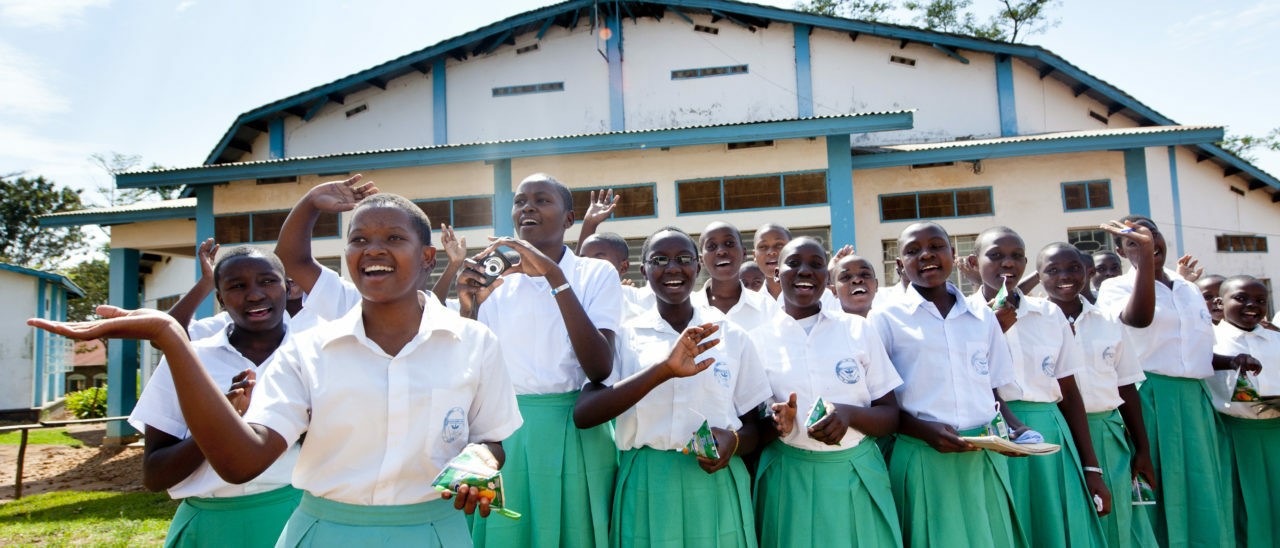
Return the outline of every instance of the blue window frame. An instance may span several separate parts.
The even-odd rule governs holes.
[[[945,218],[952,218],[994,215],[993,196],[991,187],[970,188],[890,194],[879,195],[880,215],[882,222]]]
[[[679,69],[671,70],[671,80],[677,80],[743,74],[750,72],[747,64],[741,65]]]
[[[1228,235],[1224,234],[1216,236],[1216,241],[1217,251],[1221,252],[1236,253],[1268,253],[1267,237],[1260,235]]]
[[[429,200],[418,200],[414,201],[428,216],[434,227],[443,222],[454,228],[490,227],[493,223],[493,196],[465,196],[452,198]]]
[[[597,189],[576,189],[572,190],[573,201],[576,221],[581,222],[590,204],[591,191],[599,192],[610,189],[619,197],[617,206],[611,215],[612,219],[652,218],[657,216],[656,183],[644,183],[640,184],[609,186],[604,186]]]
[[[281,210],[231,214],[215,216],[214,223],[214,239],[220,244],[264,243],[278,240],[280,230],[290,210]],[[338,213],[321,213],[312,231],[312,239],[326,239],[339,237],[341,232],[340,219]]]
[[[678,214],[691,214],[822,205],[827,203],[826,171],[805,171],[676,181]]]
[[[1083,181],[1065,182],[1061,184],[1061,189],[1064,211],[1075,211],[1112,208],[1113,204],[1109,180],[1094,180],[1090,181]]]

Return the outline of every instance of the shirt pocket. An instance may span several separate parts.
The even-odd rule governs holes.
[[[971,341],[965,343],[965,354],[963,357],[964,368],[969,377],[980,377],[986,379],[990,377],[990,368],[991,356],[989,343],[981,341]]]
[[[710,421],[711,426],[724,426],[723,422],[731,415],[736,418],[734,398],[735,390],[741,370],[720,348],[716,347],[700,356],[702,359],[710,358],[714,360],[711,365],[691,378],[693,385],[686,394],[688,407],[696,410]]]
[[[1098,340],[1092,341],[1088,350],[1091,352],[1089,359],[1093,369],[1099,373],[1114,374],[1117,368],[1117,353],[1120,342],[1119,337],[1112,339]]]
[[[468,414],[472,398],[471,394],[459,390],[443,388],[431,389],[430,418],[426,426],[428,430],[425,438],[426,452],[435,463],[442,464],[459,454],[467,444],[470,436]]]
[[[1043,375],[1048,378],[1056,378],[1057,364],[1060,348],[1047,345],[1032,345],[1030,348],[1031,352],[1032,366]]]

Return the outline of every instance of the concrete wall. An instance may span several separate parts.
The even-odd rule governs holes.
[[[425,146],[433,144],[432,74],[411,73],[388,82],[386,90],[372,87],[347,96],[342,104],[328,103],[309,122],[293,116],[285,118],[285,157],[313,156],[360,150]],[[361,106],[367,107],[362,111],[349,117],[346,113]],[[264,143],[254,145],[255,157],[259,155]]]
[[[1108,107],[1084,94],[1078,96],[1064,83],[1052,76],[1041,79],[1037,70],[1016,58],[1013,60],[1014,92],[1019,134],[1031,134],[1063,131],[1137,127],[1138,123],[1122,114],[1108,115]],[[1104,123],[1090,116],[1090,110],[1109,119]]]
[[[37,302],[37,278],[8,271],[0,271],[0,299],[8,305],[0,308],[0,378],[5,379],[0,384],[0,410],[26,408],[31,408],[34,388],[33,347],[36,329],[26,326],[25,321],[35,314]]]

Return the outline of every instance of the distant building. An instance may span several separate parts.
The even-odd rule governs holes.
[[[0,314],[0,325],[9,326],[0,330],[0,397],[0,416],[29,417],[44,407],[62,398],[65,393],[65,375],[72,369],[72,345],[70,340],[26,325],[26,320],[33,317],[54,320],[66,320],[68,299],[84,297],[84,291],[62,275],[0,263]]]
[[[96,339],[88,341],[75,341],[73,351],[73,363],[72,370],[66,376],[66,393],[69,393],[89,388],[106,386],[107,380],[107,346],[105,341]]]

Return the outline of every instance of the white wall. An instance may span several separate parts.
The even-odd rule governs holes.
[[[37,312],[37,278],[8,271],[0,271],[0,300],[9,305],[0,307],[0,378],[4,379],[0,384],[0,409],[31,408],[34,387],[33,348],[35,330],[24,323]]]
[[[1065,131],[1137,127],[1138,123],[1122,114],[1111,115],[1106,124],[1090,116],[1090,110],[1107,117],[1108,107],[1084,94],[1077,97],[1069,86],[1051,75],[1041,80],[1038,71],[1015,57],[1013,64],[1015,103],[1019,135]]]
[[[285,118],[285,153],[287,157],[311,156],[353,151],[425,146],[433,144],[433,119],[432,74],[423,74],[414,72],[387,82],[387,90],[371,87],[347,96],[342,104],[328,103],[308,123],[292,116]],[[368,108],[350,117],[345,113],[362,105]],[[254,150],[256,157],[259,148],[256,144]]]

